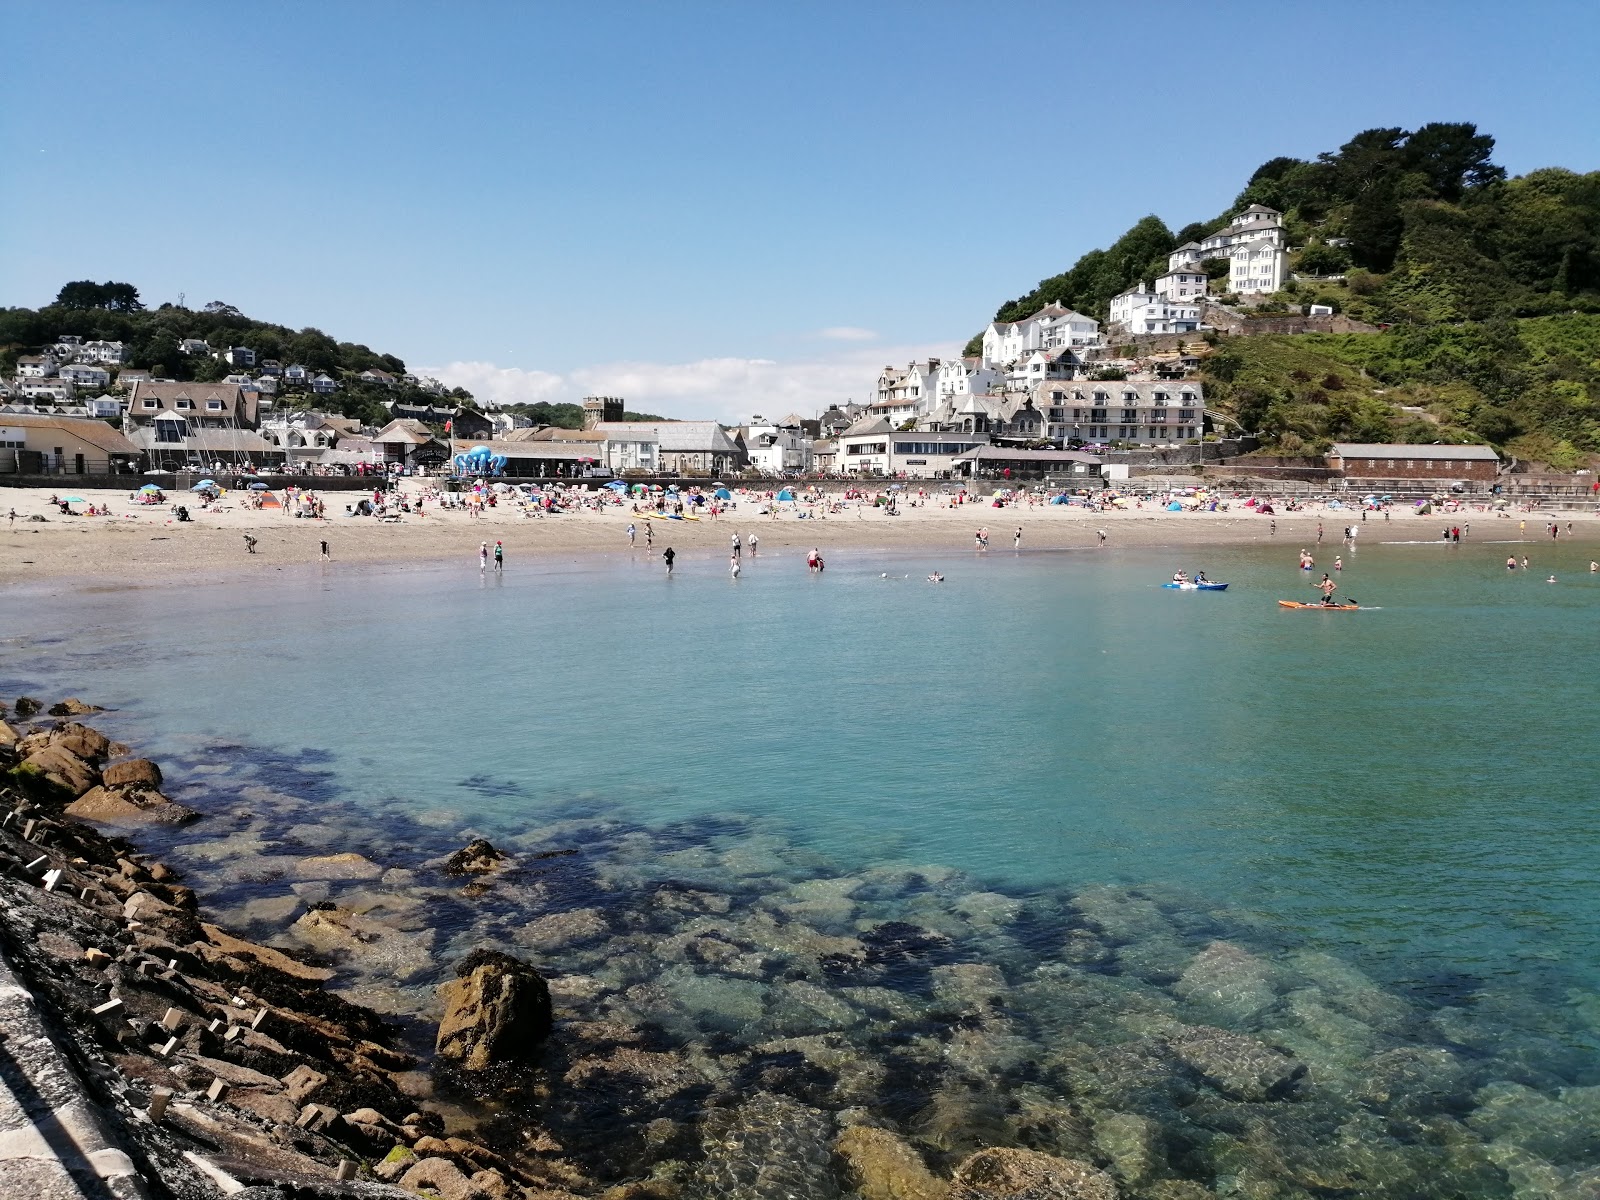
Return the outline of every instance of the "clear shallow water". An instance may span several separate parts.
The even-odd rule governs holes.
[[[670,582],[649,557],[533,566],[482,579],[474,567],[304,574],[238,587],[5,595],[0,692],[80,696],[118,708],[100,723],[168,766],[182,797],[216,814],[179,838],[213,839],[176,859],[227,915],[259,933],[280,932],[329,886],[294,884],[294,856],[349,848],[419,872],[426,914],[373,897],[380,884],[331,885],[336,903],[400,916],[364,980],[389,970],[414,1009],[451,961],[484,940],[535,953],[546,966],[588,981],[566,995],[577,1013],[661,1030],[670,1042],[770,1053],[775,1039],[846,1030],[852,1058],[883,1072],[870,1089],[846,1069],[766,1085],[824,1107],[868,1106],[933,1154],[1017,1142],[1117,1162],[1116,1135],[1080,1135],[1078,1113],[1154,1121],[1169,1171],[1230,1192],[1283,1184],[1364,1194],[1577,1195],[1600,1181],[1596,976],[1595,616],[1600,596],[1584,547],[1528,545],[1536,570],[1508,575],[1502,546],[1362,546],[1341,581],[1375,612],[1281,612],[1272,600],[1311,595],[1289,544],[1172,556],[1149,552],[834,557],[826,576],[807,576],[801,556],[762,555],[733,583],[719,560],[683,560]],[[1290,1049],[1312,1068],[1297,1091],[1194,1090],[1195,1065],[1240,1053],[1226,1044],[1174,1050],[1193,1025],[1222,1026]],[[564,856],[467,903],[424,866],[472,832],[484,832],[526,857],[558,846]],[[1179,564],[1233,582],[1226,594],[1173,593],[1156,585]],[[745,1063],[717,1084],[741,1095],[759,1074]],[[973,1094],[1008,1097],[1006,1111],[973,1110]],[[588,1111],[571,1117],[575,1138],[604,1124]]]
[[[1288,543],[1265,550],[1010,555],[841,556],[823,577],[808,577],[798,556],[761,555],[734,584],[714,560],[687,560],[669,582],[648,558],[520,567],[484,581],[473,568],[287,577],[264,585],[137,590],[5,601],[4,687],[84,693],[121,710],[128,736],[158,754],[198,735],[282,748],[325,748],[347,805],[394,797],[419,809],[451,809],[482,828],[517,829],[571,797],[598,798],[645,824],[728,810],[782,817],[810,846],[847,866],[901,858],[947,864],[1012,889],[1101,881],[1174,883],[1266,917],[1395,979],[1540,966],[1592,984],[1598,963],[1594,856],[1600,845],[1600,752],[1594,739],[1600,583],[1584,573],[1585,548],[1534,546],[1536,570],[1508,576],[1501,546],[1363,546],[1342,575],[1343,590],[1381,610],[1354,614],[1281,612],[1270,601],[1310,595]],[[1153,584],[1184,563],[1234,583],[1228,594],[1174,594]],[[933,566],[950,576],[942,587],[921,582]]]

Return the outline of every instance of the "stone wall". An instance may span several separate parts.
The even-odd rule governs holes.
[[[1367,333],[1380,332],[1379,327],[1354,320],[1341,314],[1310,316],[1299,314],[1259,315],[1245,315],[1209,301],[1202,314],[1202,322],[1219,332],[1234,336],[1256,336],[1272,334],[1333,333]]]

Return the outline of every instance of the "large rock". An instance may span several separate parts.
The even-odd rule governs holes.
[[[157,764],[147,759],[134,759],[105,765],[101,770],[103,784],[108,787],[126,786],[139,786],[151,789],[159,789],[163,781],[161,770]]]
[[[99,783],[99,775],[90,764],[63,746],[52,744],[35,750],[24,759],[19,769],[25,777],[31,776],[68,793],[74,797],[81,796]]]
[[[102,785],[90,789],[66,808],[66,813],[76,819],[107,824],[137,825],[156,824],[181,824],[198,818],[199,813],[167,798],[157,791],[131,787],[112,788]]]
[[[479,949],[456,965],[457,979],[441,985],[439,993],[444,1010],[435,1044],[439,1055],[455,1060],[467,1070],[483,1070],[497,1063],[527,1061],[552,1030],[552,1012],[547,983],[532,966],[503,953]]]
[[[89,704],[75,697],[70,697],[52,706],[47,712],[53,717],[86,715],[103,711],[102,707]]]
[[[3,721],[0,721],[0,749],[8,749],[16,745],[19,737],[16,731]]]
[[[1010,1148],[992,1148],[977,1152],[964,1160],[956,1170],[952,1200],[1117,1200],[1118,1190],[1110,1176],[1083,1161],[1060,1158],[1030,1150]]]
[[[1173,990],[1177,995],[1197,1006],[1230,1021],[1245,1021],[1275,1004],[1277,1000],[1273,969],[1268,962],[1233,943],[1219,940],[1209,944],[1186,966]]]
[[[840,1179],[864,1200],[946,1200],[950,1192],[949,1184],[931,1173],[921,1157],[908,1143],[890,1131],[864,1126],[850,1126],[840,1136],[833,1147],[840,1161]]]
[[[1181,1061],[1201,1074],[1207,1082],[1232,1099],[1246,1101],[1262,1101],[1279,1097],[1306,1072],[1306,1065],[1257,1039],[1208,1026],[1194,1026],[1169,1036],[1168,1043]]]

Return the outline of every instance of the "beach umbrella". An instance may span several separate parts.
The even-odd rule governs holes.
[[[267,484],[259,481],[248,484],[249,490],[263,491],[270,490]]]
[[[208,481],[203,481],[192,486],[189,490],[192,492],[201,492],[217,490],[217,486],[214,482]]]
[[[158,486],[153,484],[146,484],[137,489],[142,493],[160,493],[162,489]]]
[[[65,496],[65,502],[70,503],[86,503],[82,497],[78,496]]]
[[[623,491],[627,490],[628,485],[624,482],[620,480],[613,480],[605,485],[606,488],[617,491]]]

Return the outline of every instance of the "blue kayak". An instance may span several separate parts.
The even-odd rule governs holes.
[[[1178,590],[1194,590],[1217,591],[1226,590],[1229,585],[1225,582],[1214,582],[1210,581],[1198,582],[1190,581],[1181,583],[1173,581],[1162,584],[1163,588]]]

